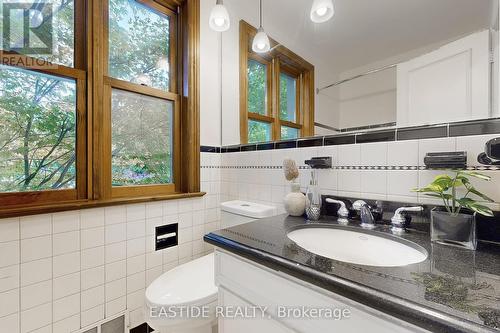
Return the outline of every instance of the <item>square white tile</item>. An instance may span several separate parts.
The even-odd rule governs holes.
[[[80,299],[81,295],[79,293],[70,296],[59,299],[53,302],[53,321],[56,322],[75,315],[80,313]]]
[[[419,153],[418,155],[419,144],[418,140],[407,140],[409,141],[404,141],[388,142],[388,151],[387,164],[391,166],[419,166]]]
[[[95,267],[104,265],[105,259],[104,261],[104,256],[105,252],[104,246],[83,250],[81,252],[81,269],[83,270],[93,268]]]
[[[21,311],[23,311],[52,301],[52,280],[48,280],[21,288],[20,293],[20,297]]]
[[[21,286],[26,286],[38,282],[44,281],[52,278],[52,258],[46,258],[21,264],[20,267]]]
[[[388,154],[388,146],[387,142],[382,142],[380,143],[368,143],[360,145],[360,165],[365,166],[386,166],[388,162],[387,158]]]
[[[21,321],[20,319],[21,327],[21,333],[26,333],[34,330],[40,328],[50,325],[52,321],[52,303],[46,303],[46,304],[21,312]]]
[[[20,262],[20,241],[12,241],[8,242],[4,242],[0,243],[0,267],[4,267],[19,264]]]
[[[54,277],[57,277],[73,273],[80,271],[80,252],[74,252],[70,253],[61,255],[53,257],[53,263]]]
[[[100,305],[96,307],[85,311],[82,311],[81,316],[81,326],[84,327],[89,326],[94,323],[98,322],[104,319],[104,305]]]
[[[418,171],[406,170],[392,170],[387,172],[387,195],[394,196],[404,196],[408,197],[417,198],[417,193],[411,190],[418,187]]]
[[[47,258],[52,256],[52,236],[48,235],[50,236],[45,236],[26,239],[21,240],[21,262],[26,262],[40,259]]]
[[[89,310],[90,309],[102,304],[104,304],[104,285],[102,285],[94,288],[92,288],[88,290],[82,291],[81,296],[81,311]]]
[[[52,232],[52,216],[49,214],[45,214],[43,215],[35,215],[31,216],[21,217],[20,222],[20,237],[21,239],[37,237],[46,235],[50,235]]]
[[[104,284],[105,280],[105,268],[104,266],[101,266],[97,267],[86,270],[81,271],[81,290],[84,291]]]
[[[56,278],[52,280],[53,284],[53,299],[58,299],[74,294],[79,293],[81,289],[80,284],[81,279],[80,276],[80,272],[70,274],[66,275]]]
[[[71,231],[73,232],[68,232],[56,234],[53,235],[53,254],[54,256],[68,253],[75,252],[80,250],[80,231]]]
[[[103,227],[97,227],[99,228],[86,229],[81,231],[81,248],[83,249],[87,249],[96,247],[104,245],[105,239],[105,228]]]
[[[105,215],[104,214],[104,208],[94,208],[92,209],[87,209],[81,210],[80,216],[81,229],[95,228],[98,227],[104,226]]]
[[[127,273],[127,264],[126,260],[121,260],[123,261],[119,261],[109,264],[108,263],[105,267],[105,276],[106,282],[109,282],[126,277]]]
[[[66,212],[54,213],[52,216],[53,225],[52,226],[53,233],[59,233],[80,230],[80,211],[70,211]]]
[[[9,218],[7,219],[0,219],[0,242],[14,241],[20,239],[20,219],[18,218]]]
[[[0,292],[2,292],[17,288],[19,288],[20,284],[20,265],[11,265],[13,266],[9,266],[1,268],[0,269]]]

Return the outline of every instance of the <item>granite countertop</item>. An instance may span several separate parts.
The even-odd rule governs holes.
[[[286,236],[289,231],[305,227],[320,227],[338,225],[335,220],[322,220],[316,223],[310,223],[301,218],[281,215],[213,232],[204,237],[207,242],[273,269],[278,270],[315,285],[426,329],[433,332],[500,332],[500,246],[486,243],[479,243],[477,251],[472,251],[431,243],[428,233],[414,230],[410,230],[401,237],[413,242],[426,249],[429,255],[425,261],[401,267],[377,267],[352,264],[334,260],[311,253],[297,245]],[[390,237],[390,226],[378,225],[374,231],[384,233],[386,237]],[[358,221],[352,221],[348,227],[360,229]]]

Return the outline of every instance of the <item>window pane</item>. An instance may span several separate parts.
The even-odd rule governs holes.
[[[291,139],[295,139],[299,137],[299,129],[293,128],[291,127],[281,126],[281,138],[282,140]]]
[[[282,73],[280,76],[280,120],[286,120],[292,122],[296,122],[296,79],[287,75]]]
[[[140,4],[134,0],[110,0],[109,5],[109,75],[115,78],[164,90],[169,90],[169,81],[170,63],[169,59],[170,49],[170,36],[169,32],[170,20],[168,16]]]
[[[258,62],[253,60],[249,60],[247,69],[248,75],[248,112],[255,113],[263,115],[267,115],[267,65]]]
[[[0,22],[0,31],[9,31],[9,34],[5,33],[2,45],[3,50],[10,51],[49,61],[53,63],[72,67],[74,64],[74,0],[54,0],[50,1],[42,0],[34,0],[29,2],[11,1],[3,1],[3,18]],[[24,30],[29,29],[29,39],[24,37]]]
[[[173,176],[172,163],[172,135],[173,103],[169,101],[119,90],[112,90],[112,186],[160,184],[167,184],[172,183]]]
[[[248,142],[250,143],[263,142],[271,141],[271,124],[269,123],[262,122],[258,121],[250,120],[248,122]]]
[[[28,71],[11,67],[0,66],[0,192],[12,192],[35,191],[52,189],[75,188],[76,107],[76,85],[74,81]]]

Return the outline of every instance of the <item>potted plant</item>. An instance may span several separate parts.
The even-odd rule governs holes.
[[[474,187],[469,179],[471,177],[486,181],[491,181],[490,177],[476,172],[462,171],[453,171],[456,173],[452,176],[446,174],[437,176],[432,183],[425,187],[420,189],[413,189],[417,192],[423,193],[427,196],[441,199],[445,207],[435,207],[431,212],[431,240],[438,243],[457,246],[473,250],[475,250],[477,245],[476,232],[476,214],[492,217],[493,213],[491,209],[481,203],[488,202],[493,202],[493,200],[479,191]],[[470,197],[473,195],[478,199],[476,200]]]

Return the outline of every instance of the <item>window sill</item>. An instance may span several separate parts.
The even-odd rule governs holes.
[[[123,198],[107,200],[86,200],[66,202],[44,205],[40,205],[18,206],[0,209],[0,219],[30,215],[42,214],[93,208],[140,203],[190,198],[201,197],[205,195],[205,192],[195,192],[193,193],[178,193],[165,195],[145,197]]]

